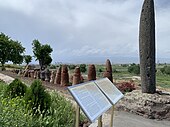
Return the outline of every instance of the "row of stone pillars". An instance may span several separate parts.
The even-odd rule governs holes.
[[[44,70],[40,72],[41,71],[35,70],[27,70],[24,74],[25,77],[30,77],[36,79],[41,79],[43,81],[49,82],[53,84],[59,84],[61,86],[65,86],[72,85],[69,82],[69,75],[67,65],[62,65],[62,66],[58,68],[56,72],[55,71],[51,71],[51,72],[47,69]],[[84,81],[81,80],[83,79],[81,74],[80,69],[79,67],[76,67],[74,71],[74,73],[72,79],[73,80],[72,83],[73,85],[78,84]],[[106,64],[106,69],[104,73],[103,72],[103,77],[107,77],[112,83],[113,81],[112,72],[112,68],[110,60],[107,59]],[[88,67],[88,81],[95,80],[96,80],[96,69],[94,64],[90,64]]]

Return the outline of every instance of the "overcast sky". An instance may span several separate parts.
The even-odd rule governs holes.
[[[76,62],[87,62],[96,63],[100,61],[104,63],[107,58],[111,59],[112,63],[122,62],[117,59],[118,58],[125,60],[131,60],[133,63],[134,57],[138,58],[139,54],[138,52],[139,46],[138,38],[139,32],[139,22],[141,7],[142,9],[143,0],[0,0],[0,31],[11,37],[12,39],[20,41],[26,49],[26,54],[33,55],[32,50],[32,40],[37,39],[44,44],[50,44],[53,49],[52,55],[53,63],[58,62],[65,62],[69,63]],[[170,58],[170,10],[170,0],[155,0],[156,18],[156,50],[158,59],[162,57]]]

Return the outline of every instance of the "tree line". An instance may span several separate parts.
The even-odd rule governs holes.
[[[22,46],[21,42],[20,42],[16,40],[10,39],[12,38],[8,36],[1,32],[0,35],[0,62],[2,66],[2,70],[5,70],[5,63],[10,61],[11,62],[14,64],[22,64],[24,62],[28,65],[32,60],[32,56],[30,55],[25,55],[25,47]],[[35,57],[36,61],[39,61],[39,63],[41,70],[45,69],[52,61],[51,54],[53,50],[50,45],[46,44],[42,44],[37,40],[33,40],[32,45],[32,47],[34,55],[33,57]]]

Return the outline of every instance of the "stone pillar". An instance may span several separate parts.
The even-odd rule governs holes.
[[[152,0],[144,0],[144,1],[141,13],[140,22],[139,35],[139,39],[140,63],[140,70],[141,78],[142,92],[145,93],[150,93],[152,94],[156,92],[156,80],[155,75],[156,71],[155,66],[155,22],[154,5],[154,1]]]
[[[54,83],[55,76],[55,72],[53,70],[51,73],[50,79],[50,83]]]
[[[28,77],[28,70],[25,70],[24,73],[23,77],[24,75],[24,77]]]
[[[45,72],[45,81],[50,82],[50,73],[49,69],[46,69]]]
[[[44,81],[45,81],[45,71],[43,70],[41,70],[40,75],[41,80]]]
[[[61,86],[68,86],[69,84],[69,77],[67,65],[62,65],[61,74]]]
[[[34,70],[30,70],[30,77],[33,78],[34,78]]]
[[[35,70],[34,73],[34,79],[38,78],[37,77],[37,70]]]
[[[56,74],[54,82],[54,84],[61,84],[61,67],[59,67]]]
[[[38,70],[37,73],[36,79],[40,79],[40,70]]]
[[[96,72],[95,65],[94,64],[90,64],[88,67],[88,81],[95,80],[96,80]]]
[[[109,59],[107,59],[106,64],[106,71],[103,73],[103,77],[107,77],[111,82],[113,82],[112,71],[112,67],[111,63]]]
[[[78,67],[76,67],[74,72],[73,79],[73,84],[71,85],[79,84],[80,82],[81,75],[80,70],[80,68]]]

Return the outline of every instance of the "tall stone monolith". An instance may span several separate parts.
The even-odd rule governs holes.
[[[76,67],[74,71],[73,80],[73,81],[72,85],[79,84],[81,79],[81,77],[80,68],[78,67]]]
[[[107,59],[106,62],[106,69],[104,73],[103,72],[103,77],[107,77],[111,82],[113,82],[112,71],[112,67],[111,63],[109,59]]]
[[[62,65],[61,74],[61,86],[68,86],[69,84],[69,77],[67,65]]]
[[[140,67],[141,78],[142,92],[145,93],[150,93],[152,94],[156,92],[155,77],[155,71],[156,73],[155,66],[155,21],[154,4],[154,0],[144,0],[143,6],[142,8],[140,20],[139,37],[139,41]]]
[[[55,80],[54,79],[54,84],[61,84],[61,67],[59,67],[56,73]]]
[[[96,72],[95,65],[94,64],[90,64],[88,67],[88,81],[95,80],[96,80]]]

